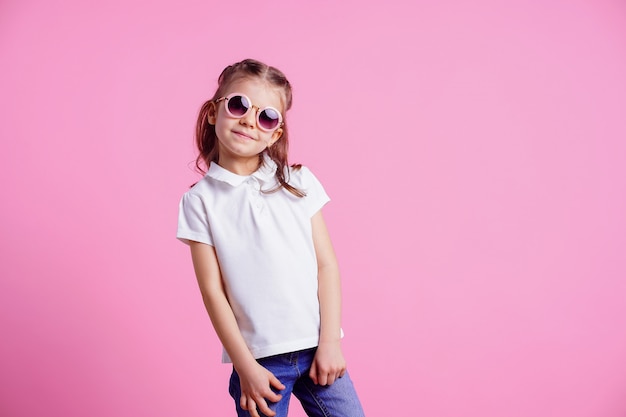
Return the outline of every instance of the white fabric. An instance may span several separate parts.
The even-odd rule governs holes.
[[[240,176],[212,163],[205,177],[183,195],[180,203],[177,238],[184,242],[198,241],[215,247],[228,299],[233,310],[240,330],[253,356],[259,358],[314,347],[318,345],[320,320],[318,295],[317,264],[312,236],[311,217],[329,201],[327,194],[315,176],[305,166],[298,170],[289,169],[288,183],[306,193],[306,197],[300,198],[283,189],[277,192],[266,194],[259,190],[271,190],[276,184],[274,162],[266,158],[262,167],[250,176]],[[222,362],[231,362],[224,350]]]

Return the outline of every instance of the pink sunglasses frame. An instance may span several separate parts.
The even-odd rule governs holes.
[[[278,129],[283,126],[283,118],[281,112],[276,109],[276,108],[269,106],[262,109],[252,104],[250,99],[244,94],[235,92],[223,97],[221,97],[215,100],[215,104],[225,100],[225,107],[226,112],[230,117],[238,119],[242,118],[248,114],[252,108],[256,108],[256,123],[259,129],[268,132],[272,132]],[[234,97],[239,97],[237,96],[241,97],[250,104],[247,111],[243,114],[239,116],[233,114],[230,110],[227,102]],[[265,112],[267,109],[274,111],[278,116],[278,123],[275,128],[268,129],[262,126],[260,121],[261,113]]]

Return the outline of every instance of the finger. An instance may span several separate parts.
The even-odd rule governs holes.
[[[275,411],[271,410],[264,399],[262,399],[257,402],[258,409],[265,415],[271,417],[276,415]],[[258,417],[258,412],[256,416],[253,417]],[[256,411],[256,406],[255,408],[255,413]]]
[[[282,399],[282,395],[274,392],[275,391],[269,390],[262,396],[265,398],[274,403],[279,401]]]
[[[336,375],[334,374],[328,374],[327,381],[327,385],[331,385],[335,382],[336,378]]]
[[[319,385],[326,386],[328,383],[328,374],[326,373],[321,373],[319,376]]]
[[[309,376],[313,382],[313,383],[317,385],[318,384],[317,371],[317,367],[315,362],[313,362],[310,369]]]
[[[252,417],[260,417],[258,413],[256,404],[253,399],[249,398],[247,402],[247,408],[245,408],[249,413]]]
[[[275,375],[271,374],[270,381],[270,385],[275,388],[279,390],[281,390],[285,389],[285,385],[281,383],[281,382]]]
[[[279,402],[282,398],[282,394],[276,392],[272,389],[268,389],[263,393],[263,397],[267,399],[272,402]],[[285,389],[285,385],[280,382],[274,375],[270,373],[270,377],[269,381],[270,383],[270,387],[280,391]]]

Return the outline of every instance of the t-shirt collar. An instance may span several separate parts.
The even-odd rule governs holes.
[[[212,178],[229,184],[235,188],[251,177],[255,177],[262,182],[266,182],[272,179],[275,174],[277,166],[275,162],[265,153],[263,156],[263,162],[257,171],[248,176],[244,176],[236,174],[220,166],[216,163],[211,163],[206,175]]]

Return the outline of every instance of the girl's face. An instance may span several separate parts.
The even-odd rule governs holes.
[[[227,100],[221,100],[209,108],[208,117],[209,123],[215,125],[216,135],[218,140],[219,152],[218,164],[224,168],[241,175],[249,175],[258,168],[258,155],[279,140],[282,134],[281,128],[269,132],[261,129],[257,123],[257,112],[267,107],[272,107],[283,113],[284,111],[281,90],[259,79],[251,78],[244,78],[234,82],[228,87],[223,96],[225,97],[233,93],[243,94],[249,98],[253,107],[242,117],[234,117],[226,111]]]

